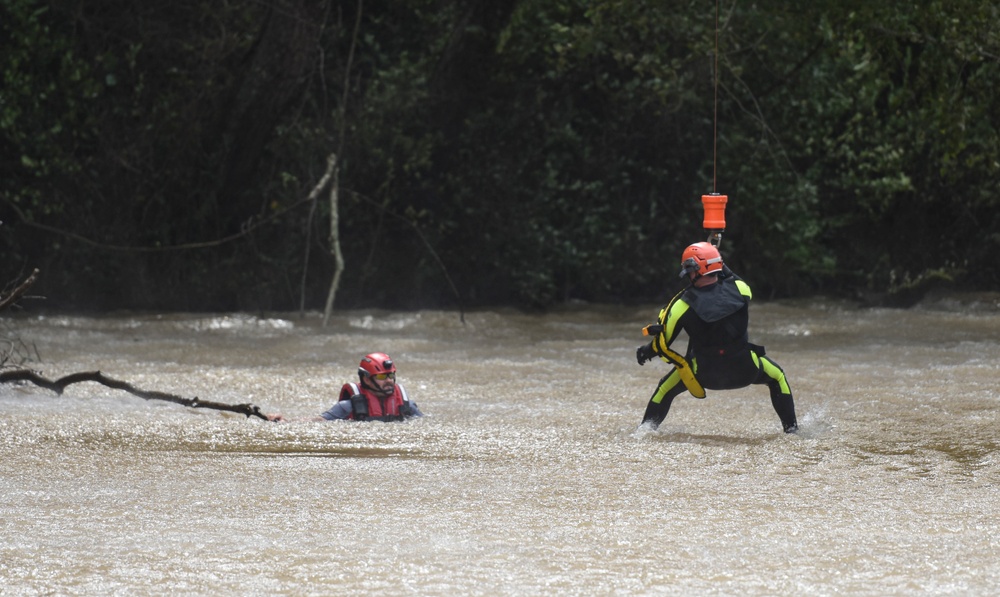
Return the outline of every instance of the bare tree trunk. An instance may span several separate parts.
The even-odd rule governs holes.
[[[333,181],[331,186],[329,199],[330,205],[330,250],[335,262],[335,269],[327,297],[324,312],[323,326],[327,327],[332,311],[334,301],[345,265],[340,243],[339,226],[339,168],[336,164],[337,155],[331,155],[330,161],[333,171]]]
[[[344,260],[340,245],[339,226],[339,168],[336,164],[337,155],[333,155],[333,181],[330,192],[330,250],[335,260],[335,271],[330,286],[324,310],[323,327],[327,326],[332,312],[335,296],[339,287],[340,281],[344,268]],[[357,9],[350,48],[345,66],[343,92],[339,109],[340,116],[339,121],[341,127],[338,146],[338,155],[342,155],[345,145],[346,129],[347,103],[349,96],[351,71],[360,28],[363,9],[363,0],[357,0]]]
[[[327,168],[320,180],[314,187],[310,193],[307,199],[311,204],[309,215],[305,227],[305,253],[303,271],[300,290],[301,294],[300,299],[300,316],[304,315],[305,305],[305,293],[307,273],[309,268],[309,264],[311,240],[311,225],[316,209],[320,192],[329,184],[331,179],[334,177],[337,166],[337,154],[330,154],[327,159]]]

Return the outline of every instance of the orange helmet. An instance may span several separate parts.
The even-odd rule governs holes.
[[[361,360],[358,371],[359,376],[362,380],[366,377],[375,375],[395,373],[396,369],[394,363],[388,355],[384,353],[372,353],[367,355]]]
[[[679,275],[682,277],[692,274],[696,274],[695,278],[709,274],[721,272],[723,268],[723,261],[720,253],[715,246],[707,242],[698,242],[687,247],[682,254],[682,269]]]

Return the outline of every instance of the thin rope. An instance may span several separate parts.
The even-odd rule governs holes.
[[[713,183],[712,192],[717,194],[717,157],[718,153],[717,149],[718,141],[718,97],[719,77],[718,66],[719,44],[719,0],[716,0],[715,30],[714,78],[714,103],[713,126]]]

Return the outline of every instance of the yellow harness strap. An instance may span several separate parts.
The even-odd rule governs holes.
[[[668,347],[660,345],[658,349],[665,354],[660,358],[674,365],[680,377],[681,381],[693,397],[701,399],[706,398],[706,392],[697,379],[690,365],[684,357]],[[662,333],[663,329],[662,325],[651,325],[642,329],[644,336],[656,336]],[[668,314],[674,304],[687,289],[683,289],[676,294],[662,311],[661,316]]]
[[[690,393],[696,398],[702,399],[706,397],[706,392],[696,378],[694,373],[690,365],[682,355],[668,348],[665,349],[666,355],[663,359],[673,364],[677,370],[682,382]]]

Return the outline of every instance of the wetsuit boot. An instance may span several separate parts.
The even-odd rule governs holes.
[[[674,398],[687,390],[681,382],[680,377],[672,371],[661,379],[657,388],[652,395],[645,411],[641,425],[650,423],[654,430],[663,422],[668,413]]]
[[[770,388],[772,406],[782,422],[782,426],[785,433],[794,433],[798,431],[798,427],[796,418],[793,398],[791,394],[782,394],[775,383]]]
[[[659,403],[656,403],[651,400],[648,404],[640,425],[649,424],[655,430],[663,421],[667,415],[674,397],[668,397]]]

